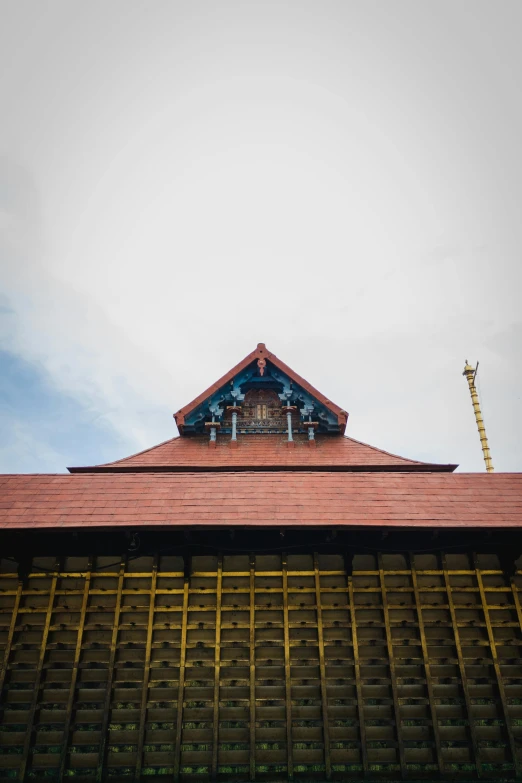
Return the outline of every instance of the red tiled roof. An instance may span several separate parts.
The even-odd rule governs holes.
[[[432,465],[394,455],[347,437],[336,435],[316,435],[316,447],[311,447],[305,435],[294,435],[294,447],[289,449],[286,435],[265,435],[247,434],[238,436],[237,448],[230,447],[230,437],[218,437],[216,447],[209,447],[209,436],[177,437],[142,452],[106,465],[84,468],[70,468],[70,472],[99,472],[144,469],[152,470],[163,469],[195,469],[208,470],[228,468],[234,469],[301,468],[325,468],[407,470],[454,470],[455,465]]]
[[[337,416],[341,432],[344,433],[348,417],[348,413],[332,402],[284,363],[274,354],[269,351],[263,343],[259,343],[254,351],[252,352],[210,387],[191,402],[174,414],[177,426],[182,431],[186,416],[200,404],[231,380],[252,362],[257,359],[263,359],[268,360],[291,379],[314,397]]]
[[[15,528],[185,526],[314,526],[475,527],[522,527],[522,474],[389,473],[283,472],[130,473],[62,475],[0,475],[0,528]]]

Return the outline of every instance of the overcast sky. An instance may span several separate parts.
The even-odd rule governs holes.
[[[52,472],[119,458],[175,435],[173,414],[261,342],[351,414],[346,434],[413,459],[460,463],[460,470],[484,470],[463,365],[480,359],[479,388],[495,468],[500,471],[522,470],[521,386],[522,110],[521,0],[332,1],[64,0],[0,0],[0,180],[1,344],[0,471]]]

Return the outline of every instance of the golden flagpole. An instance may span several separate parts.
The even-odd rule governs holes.
[[[487,472],[493,472],[494,470],[490,453],[486,432],[478,395],[475,385],[475,379],[478,368],[478,361],[475,369],[472,368],[466,360],[466,364],[463,373],[468,382],[472,403],[474,411],[480,439],[485,463]]]

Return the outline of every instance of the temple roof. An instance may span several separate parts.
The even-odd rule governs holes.
[[[348,415],[261,345],[196,399],[175,414],[181,435],[137,454],[105,465],[69,468],[72,475],[0,475],[0,528],[83,528],[87,529],[240,526],[268,527],[299,526],[397,527],[498,528],[522,527],[522,474],[453,474],[456,466],[425,463],[394,455],[343,435]]]
[[[141,452],[104,465],[68,468],[71,473],[101,472],[156,471],[288,470],[317,470],[324,469],[352,471],[429,471],[452,472],[457,466],[453,464],[432,464],[405,458],[344,436],[348,413],[329,399],[267,349],[264,343],[259,343],[256,349],[191,402],[173,415],[181,435]],[[292,438],[288,435],[288,416],[291,420]],[[232,410],[236,418],[232,423]]]
[[[209,448],[208,436],[178,437],[126,458],[100,466],[69,468],[72,473],[95,472],[207,470],[211,471],[228,469],[241,470],[304,470],[329,468],[333,470],[424,471],[453,471],[457,465],[433,464],[407,459],[387,452],[345,436],[317,435],[312,449],[307,437],[303,435],[294,436],[294,447],[290,449],[286,437],[280,434],[246,434],[239,437],[236,449],[230,447],[230,439],[217,438],[216,448]]]
[[[234,470],[222,473],[129,473],[62,475],[0,475],[0,528],[83,528],[87,529],[149,527],[154,528],[186,526],[306,526],[474,528],[509,528],[522,526],[522,474],[406,473],[340,473],[327,470],[316,472],[238,472]]]

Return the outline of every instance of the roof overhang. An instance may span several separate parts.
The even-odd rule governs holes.
[[[170,472],[175,473],[256,472],[340,472],[350,473],[355,472],[382,473],[450,473],[455,471],[458,465],[452,464],[411,463],[387,465],[371,465],[365,464],[357,465],[293,464],[244,464],[231,466],[227,464],[218,465],[202,463],[197,465],[139,465],[131,464],[127,466],[123,464],[95,466],[89,467],[70,467],[66,470],[73,474],[104,473],[161,473]]]

